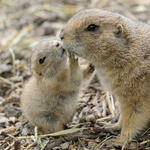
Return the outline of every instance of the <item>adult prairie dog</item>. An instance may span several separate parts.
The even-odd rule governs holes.
[[[46,133],[55,132],[63,129],[64,125],[66,125],[72,118],[76,109],[78,97],[80,91],[81,83],[88,79],[92,78],[94,74],[94,67],[89,64],[86,68],[82,68],[78,66],[78,59],[75,58],[73,53],[69,53],[67,58],[67,53],[62,47],[58,41],[41,41],[32,53],[31,62],[31,67],[34,74],[24,87],[23,93],[21,97],[21,102],[22,110],[25,116],[29,121],[33,125],[37,126],[46,132]]]
[[[138,22],[133,21],[130,19],[119,14],[108,11],[104,11],[99,9],[86,9],[88,10],[83,10],[74,15],[68,22],[61,32],[60,37],[62,41],[62,46],[70,52],[74,52],[75,54],[88,60],[96,67],[97,73],[103,85],[116,96],[119,103],[120,111],[120,117],[118,123],[114,125],[107,126],[104,128],[118,129],[122,128],[121,132],[121,136],[119,140],[121,142],[127,139],[131,140],[136,137],[139,132],[146,127],[150,118],[150,26],[146,24]]]

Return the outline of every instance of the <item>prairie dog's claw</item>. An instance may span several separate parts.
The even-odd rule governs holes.
[[[68,56],[70,60],[71,64],[76,63],[78,63],[78,59],[79,58],[75,57],[75,53],[73,52],[68,52]]]

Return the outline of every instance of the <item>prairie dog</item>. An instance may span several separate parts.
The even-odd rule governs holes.
[[[79,67],[78,63],[78,59],[75,60],[74,53],[69,53],[67,58],[67,53],[62,47],[58,41],[41,41],[32,53],[31,60],[31,68],[34,74],[24,87],[23,93],[21,98],[21,102],[22,110],[25,116],[29,121],[33,125],[37,126],[41,129],[47,133],[54,132],[61,130],[63,130],[64,125],[66,125],[72,118],[76,109],[77,104],[78,100],[78,96],[80,91],[81,83],[88,79],[92,78],[94,74],[94,67],[90,64],[85,68]]]
[[[62,46],[67,50],[74,53],[79,56],[89,61],[96,67],[97,73],[103,85],[117,97],[119,103],[120,111],[120,117],[118,123],[114,125],[107,126],[104,128],[109,128],[114,130],[121,129],[121,137],[117,141],[123,142],[128,139],[131,140],[136,137],[139,132],[146,127],[150,118],[150,26],[146,24],[140,22],[136,22],[126,17],[119,14],[108,11],[104,11],[99,9],[87,9],[79,12],[72,17],[65,26],[60,33],[60,37],[62,41]]]

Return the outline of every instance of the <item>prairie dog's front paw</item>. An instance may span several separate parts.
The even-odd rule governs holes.
[[[91,73],[95,70],[95,66],[91,64],[89,64],[88,72],[92,72]]]
[[[75,58],[75,56],[74,52],[68,52],[69,62],[70,60],[70,66],[78,66],[78,58]]]

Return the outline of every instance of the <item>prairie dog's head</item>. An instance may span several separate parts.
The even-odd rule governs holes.
[[[56,75],[58,71],[66,66],[67,59],[67,55],[65,50],[64,50],[60,44],[60,42],[55,40],[56,41],[52,41],[44,40],[46,41],[41,41],[36,47],[33,51],[32,53],[31,60],[31,68],[36,76],[41,77],[51,77]]]
[[[121,21],[126,19],[128,19],[123,16],[118,14],[107,11],[105,11],[98,9],[86,9],[88,10],[83,10],[74,15],[68,22],[65,27],[61,30],[60,35],[59,35],[62,42],[62,46],[67,50],[76,52],[75,53],[75,54],[88,60],[93,63],[92,61],[95,60],[95,63],[96,62],[102,58],[104,58],[114,52],[115,48],[115,46],[121,47],[127,43],[127,36],[126,36],[124,31],[126,30],[124,27],[126,22]],[[121,46],[119,45],[122,44]]]

